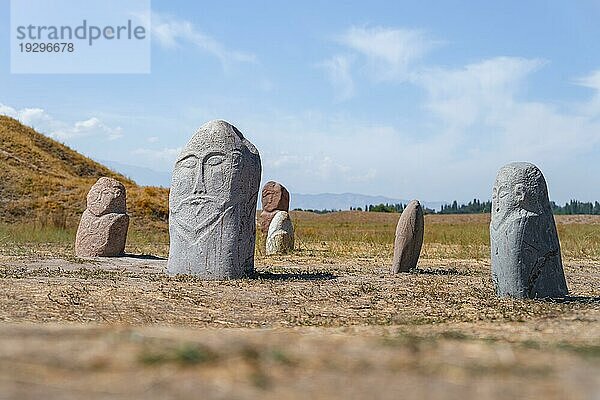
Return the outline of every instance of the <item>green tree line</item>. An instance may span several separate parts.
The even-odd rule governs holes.
[[[455,200],[450,204],[442,205],[441,210],[437,211],[428,208],[424,208],[425,214],[466,214],[487,213],[491,213],[491,201],[481,201],[478,199],[474,199],[466,204],[460,204]],[[577,214],[594,215],[600,215],[600,203],[597,201],[593,202],[583,202],[576,200],[571,200],[563,206],[558,205],[552,201],[550,203],[553,213],[559,215],[573,215]],[[407,204],[389,204],[366,205],[364,210],[370,212],[402,213]],[[361,207],[355,208],[351,207],[350,210],[363,211]]]
[[[554,214],[563,215],[573,215],[577,214],[596,215],[600,215],[600,204],[597,200],[593,203],[591,202],[582,202],[575,200],[571,200],[563,206],[558,206],[555,202],[551,201],[551,207]]]

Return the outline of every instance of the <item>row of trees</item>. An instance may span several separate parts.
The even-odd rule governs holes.
[[[441,214],[468,214],[483,213],[487,213],[491,212],[491,201],[486,201],[482,202],[478,199],[474,199],[467,204],[463,204],[459,205],[455,199],[451,205],[442,205],[441,210],[438,212]]]
[[[395,204],[387,204],[389,203],[384,204],[370,205],[365,205],[364,211],[373,212],[401,213],[407,205],[401,203]],[[350,211],[363,211],[362,207],[353,208],[355,207],[350,207]]]
[[[482,201],[475,199],[466,204],[460,204],[455,200],[450,204],[442,205],[441,210],[436,212],[435,210],[424,208],[425,214],[465,214],[490,213],[492,205],[490,201]],[[551,207],[554,214],[567,215],[579,214],[594,215],[600,215],[600,203],[597,201],[593,202],[581,202],[576,200],[572,200],[563,206],[559,206],[555,202],[551,202]],[[366,205],[364,210],[370,212],[402,213],[407,204],[386,204]],[[364,211],[361,207],[356,208],[352,207],[349,210]]]
[[[572,200],[563,206],[558,206],[555,202],[551,202],[551,207],[554,214],[565,215],[581,214],[592,215],[600,215],[600,204],[597,200],[594,203],[590,202],[581,202],[576,200]]]
[[[398,204],[380,203],[382,204],[370,205],[365,205],[364,211],[371,212],[399,213],[401,213],[406,208],[407,204],[397,203]],[[436,213],[435,210],[423,207],[424,213],[429,214]],[[350,207],[350,211],[363,211],[362,207],[353,208],[355,207]]]

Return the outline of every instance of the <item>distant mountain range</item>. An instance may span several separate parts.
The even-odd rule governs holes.
[[[158,186],[168,188],[171,183],[171,172],[164,172],[153,170],[149,168],[134,166],[113,161],[97,159],[96,161],[108,167],[112,170],[121,174],[135,181],[138,185],[147,186]]]
[[[364,209],[365,205],[409,203],[410,199],[398,199],[382,196],[367,195],[352,193],[344,193],[340,194],[330,193],[313,194],[291,193],[290,209],[300,208],[306,210],[310,209],[315,210],[348,210],[352,207],[356,208],[360,207]],[[112,169],[134,180],[137,184],[147,186],[155,186],[170,187],[171,173],[157,171],[147,168],[140,167],[107,160],[96,160]],[[447,204],[447,202],[441,201],[420,201],[424,206],[435,210],[439,210],[442,204]],[[258,207],[261,208],[260,197]]]

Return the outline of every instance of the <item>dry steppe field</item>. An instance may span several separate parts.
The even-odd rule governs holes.
[[[425,222],[425,241],[417,272],[390,276],[393,236],[399,214],[344,212],[321,215],[304,212],[292,212],[297,234],[296,250],[292,255],[265,257],[258,240],[255,278],[207,283],[189,276],[169,277],[164,272],[169,247],[166,229],[143,229],[133,223],[128,240],[128,257],[86,260],[73,255],[74,229],[36,223],[0,224],[0,398],[28,399],[239,398],[454,399],[600,399],[600,216],[556,216],[570,297],[560,301],[498,299],[494,294],[489,271],[489,215],[427,215]]]

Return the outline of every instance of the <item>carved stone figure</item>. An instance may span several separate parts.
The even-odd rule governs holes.
[[[263,235],[267,235],[270,224],[277,211],[289,211],[290,196],[288,190],[278,182],[270,181],[263,186],[261,199],[262,205],[262,211],[259,217],[259,226]]]
[[[269,227],[266,242],[266,255],[283,254],[293,251],[294,245],[294,228],[288,212],[284,211],[276,211]]]
[[[170,246],[167,270],[171,274],[191,274],[207,279],[219,279],[238,278],[252,274],[254,270],[255,223],[256,209],[261,173],[261,163],[258,151],[233,125],[221,120],[213,120],[201,126],[183,149],[175,164],[169,198],[170,214],[169,218]]]
[[[491,263],[492,277],[498,295],[519,298],[554,298],[569,295],[562,264],[558,237],[554,219],[550,206],[546,182],[542,173],[535,165],[523,162],[514,162],[506,165],[499,170],[493,189],[492,214],[490,227],[491,249]]]
[[[265,211],[274,211],[276,210],[289,211],[289,207],[290,197],[288,190],[281,184],[273,181],[268,181],[264,186],[262,190],[261,203],[262,201],[262,209]]]
[[[119,256],[124,253],[129,223],[126,206],[126,190],[123,184],[113,178],[101,177],[92,187],[87,196],[87,207],[81,218],[76,237],[75,250],[77,256],[84,257],[106,257]]]
[[[422,208],[418,200],[412,200],[403,211],[398,222],[395,235],[394,252],[391,273],[407,272],[416,268],[423,242],[424,228],[424,217]]]

